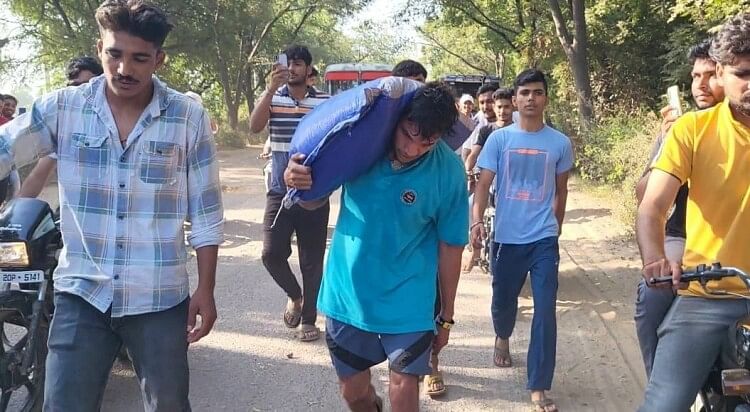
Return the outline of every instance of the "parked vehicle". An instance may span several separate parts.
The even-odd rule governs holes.
[[[0,410],[40,411],[42,407],[45,375],[45,364],[47,352],[47,337],[54,308],[52,275],[57,263],[57,258],[62,245],[59,222],[49,205],[42,200],[29,198],[17,198],[6,202],[0,210],[0,331],[2,338],[0,349]]]
[[[326,69],[324,78],[327,90],[330,95],[335,95],[343,91],[364,83],[368,81],[377,79],[383,77],[390,76],[393,66],[385,64],[342,63],[329,65]]]

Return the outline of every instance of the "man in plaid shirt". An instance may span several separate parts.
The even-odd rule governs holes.
[[[218,248],[223,236],[223,214],[216,151],[206,111],[195,101],[169,88],[153,75],[166,59],[161,46],[172,27],[163,11],[140,0],[107,0],[95,12],[101,37],[97,45],[105,74],[88,84],[59,90],[39,99],[28,113],[0,128],[0,176],[7,176],[14,160],[19,166],[54,152],[58,157],[59,190],[64,247],[54,276],[56,309],[50,329],[45,396],[45,411],[99,411],[106,380],[117,351],[123,343],[127,346],[142,388],[144,406],[147,411],[189,411],[187,347],[209,333],[216,318],[214,287]],[[193,225],[188,240],[196,251],[199,281],[190,298],[183,224],[188,219]]]

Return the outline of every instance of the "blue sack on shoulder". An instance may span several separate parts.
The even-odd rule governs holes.
[[[301,120],[292,138],[289,154],[302,153],[306,155],[304,165],[311,167],[313,184],[310,190],[289,189],[285,203],[287,207],[300,201],[314,201],[328,196],[344,183],[362,175],[387,153],[397,124],[402,114],[412,101],[416,92],[425,84],[401,77],[383,77],[338,94],[314,109]],[[471,127],[459,118],[450,132],[442,139],[454,150],[460,147],[472,131]]]
[[[313,185],[310,190],[302,191],[291,188],[287,195],[287,205],[303,201],[311,201],[326,197],[344,183],[361,175],[368,170],[387,153],[396,126],[403,112],[412,101],[416,92],[424,84],[402,77],[384,77],[366,83],[332,97],[302,118],[291,141],[290,154],[302,153],[307,156],[303,164],[312,168]]]

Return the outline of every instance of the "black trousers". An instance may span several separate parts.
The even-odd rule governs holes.
[[[307,210],[297,205],[289,209],[281,208],[283,194],[268,192],[264,220],[264,239],[262,257],[262,262],[272,277],[291,299],[296,300],[304,296],[301,324],[315,324],[317,316],[317,300],[322,276],[330,206],[328,202],[316,210]],[[291,237],[296,231],[297,245],[303,286],[301,287],[290,267],[288,260],[292,252],[291,245]]]

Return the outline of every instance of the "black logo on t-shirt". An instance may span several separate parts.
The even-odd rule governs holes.
[[[414,204],[416,200],[417,196],[415,191],[411,189],[407,189],[402,192],[401,197],[402,200],[405,204],[410,205]]]

